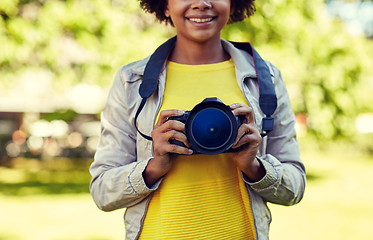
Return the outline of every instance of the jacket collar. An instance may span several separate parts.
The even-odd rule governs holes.
[[[231,42],[222,39],[222,43],[223,47],[228,53],[231,57],[235,66],[237,79],[243,80],[244,78],[249,77],[256,78],[256,74],[253,59],[253,57],[243,50],[241,50],[235,47]]]

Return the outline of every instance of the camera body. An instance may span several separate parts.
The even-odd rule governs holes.
[[[207,98],[195,106],[191,111],[187,111],[181,116],[176,116],[168,118],[168,120],[174,120],[182,122],[185,124],[185,132],[187,139],[190,144],[194,154],[207,154],[211,155],[226,152],[233,152],[241,150],[231,148],[236,139],[238,129],[241,124],[241,118],[233,114],[229,106],[225,105],[222,101],[215,97],[211,98]],[[175,140],[170,140],[170,143],[185,147],[185,146],[182,142]]]

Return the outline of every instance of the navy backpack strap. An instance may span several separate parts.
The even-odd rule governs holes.
[[[262,121],[262,136],[266,136],[273,128],[274,120],[271,116],[275,111],[277,107],[277,99],[269,69],[266,63],[249,43],[231,42],[234,46],[247,52],[253,57],[259,88],[259,104],[262,111],[266,116]],[[141,84],[139,89],[139,93],[142,98],[140,105],[135,115],[134,123],[135,127],[139,134],[148,140],[152,140],[151,136],[147,136],[140,131],[137,126],[137,119],[147,100],[156,90],[158,86],[159,77],[163,67],[170,53],[176,42],[177,37],[175,36],[167,41],[156,49],[154,53],[151,56],[146,66]]]

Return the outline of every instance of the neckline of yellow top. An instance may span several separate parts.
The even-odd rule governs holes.
[[[259,88],[259,104],[261,111],[266,115],[262,119],[262,130],[261,134],[263,137],[273,130],[274,124],[274,118],[271,116],[275,111],[277,107],[277,99],[269,68],[267,64],[260,56],[250,43],[238,42],[229,42],[237,48],[246,51],[252,56],[257,77],[257,80]],[[171,51],[174,47],[177,40],[177,36],[174,36],[158,47],[150,57],[144,71],[142,82],[139,88],[139,94],[143,98],[135,115],[134,121],[134,125],[139,134],[147,140],[152,141],[152,137],[141,132],[137,125],[137,119],[147,100],[157,89],[159,80],[160,74],[166,62]]]

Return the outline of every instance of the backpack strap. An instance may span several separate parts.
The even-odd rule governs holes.
[[[262,119],[262,137],[266,136],[269,132],[273,130],[274,120],[271,116],[275,111],[277,107],[277,99],[268,65],[266,63],[255,50],[250,43],[231,42],[235,47],[247,51],[253,58],[259,89],[259,105],[262,111],[267,116]],[[154,53],[151,56],[146,66],[141,84],[139,90],[139,94],[143,98],[135,115],[134,124],[136,129],[143,138],[152,141],[152,137],[144,134],[137,128],[137,119],[145,104],[147,99],[156,91],[158,84],[161,71],[171,51],[175,45],[177,37],[175,36],[167,41],[156,49]]]

